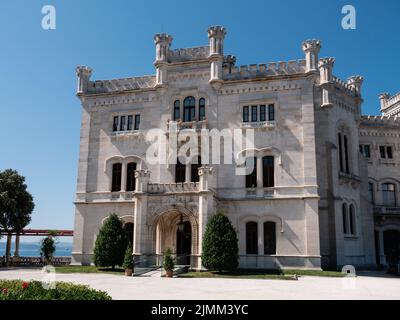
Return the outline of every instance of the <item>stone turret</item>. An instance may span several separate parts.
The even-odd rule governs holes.
[[[78,78],[78,82],[77,93],[83,93],[87,92],[90,80],[90,78],[92,74],[92,70],[90,67],[84,66],[78,66],[76,69],[76,74]]]
[[[319,63],[320,79],[320,83],[331,83],[333,79],[333,68],[335,60],[334,58],[330,57],[328,58],[324,58],[320,59]]]
[[[167,71],[168,57],[170,48],[173,38],[169,34],[164,33],[154,35],[154,41],[156,45],[156,58],[154,64],[156,68],[156,86],[163,86],[167,84]]]
[[[210,49],[209,53],[210,67],[210,82],[218,82],[222,81],[222,69],[224,58],[223,54],[224,40],[226,33],[226,29],[221,26],[212,26],[208,28],[209,45]]]
[[[361,90],[363,82],[363,77],[361,76],[352,76],[348,78],[347,83],[351,88],[355,90],[355,92],[359,95],[361,95]]]
[[[233,55],[226,55],[224,59],[224,66],[228,68],[228,73],[230,74],[232,71],[232,69],[235,65],[236,61],[236,57]]]
[[[384,116],[400,116],[400,92],[391,97],[388,93],[385,93],[379,95],[379,96],[381,108],[381,110],[380,110]]]
[[[321,44],[320,40],[316,40],[315,39],[311,40],[307,40],[302,43],[302,50],[303,50],[305,54],[306,64],[306,68],[305,72],[307,73],[312,72],[317,72],[318,70],[318,55],[321,48]]]

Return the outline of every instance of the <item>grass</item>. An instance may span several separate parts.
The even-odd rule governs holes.
[[[335,277],[341,277],[345,276],[340,272],[334,271],[302,270],[254,270],[240,269],[234,272],[222,272],[212,271],[194,272],[190,272],[179,275],[179,277],[190,278],[226,278],[249,279],[269,279],[290,280],[294,280],[293,275],[304,276],[312,276]]]
[[[124,275],[124,269],[116,268],[113,270],[110,268],[98,268],[95,266],[82,266],[76,265],[78,266],[56,266],[56,272],[59,273],[104,273],[111,274]]]

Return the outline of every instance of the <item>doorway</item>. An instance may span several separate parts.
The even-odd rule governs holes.
[[[191,225],[189,221],[183,222],[184,225],[183,230],[179,230],[179,228],[177,228],[177,264],[180,265],[190,265],[191,263],[190,259],[191,257],[191,250],[192,242],[191,244],[192,234]]]

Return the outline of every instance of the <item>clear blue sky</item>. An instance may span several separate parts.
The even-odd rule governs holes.
[[[161,30],[174,36],[173,47],[189,47],[208,44],[206,30],[209,25],[220,24],[229,28],[224,52],[236,55],[238,64],[262,63],[302,58],[301,41],[310,38],[322,39],[321,56],[334,56],[336,60],[334,73],[342,79],[358,74],[365,76],[363,113],[378,114],[378,94],[384,91],[395,93],[400,90],[399,1],[296,1],[190,1],[106,1],[50,0],[46,1],[26,0],[3,0],[0,5],[0,98],[0,170],[13,167],[26,177],[29,188],[35,199],[36,206],[30,228],[72,228],[74,215],[73,203],[76,184],[80,121],[80,104],[75,95],[76,82],[75,67],[80,64],[87,65],[94,69],[93,79],[103,79],[153,74],[154,47],[153,35]],[[55,5],[57,12],[57,30],[44,31],[41,27],[41,7],[48,4]],[[353,4],[357,11],[357,30],[343,30],[341,26],[341,7],[346,4]]]

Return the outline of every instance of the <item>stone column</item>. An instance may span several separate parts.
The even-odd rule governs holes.
[[[214,201],[214,196],[210,189],[210,181],[213,174],[213,168],[206,166],[199,168],[200,187],[199,202],[198,218],[199,224],[199,233],[198,231],[199,242],[198,253],[200,256],[197,267],[198,269],[202,269],[201,255],[202,253],[202,242],[204,234],[208,219],[214,212],[215,208]]]
[[[319,61],[320,81],[320,85],[322,88],[322,107],[327,107],[332,106],[332,103],[330,97],[330,91],[332,90],[333,86],[333,76],[332,72],[335,59],[333,58],[324,58]]]
[[[210,83],[221,82],[222,80],[222,68],[224,59],[223,52],[223,48],[224,38],[226,34],[226,29],[221,26],[212,26],[208,28],[209,46],[210,50],[209,54],[210,68]]]
[[[312,39],[314,40],[307,40],[302,43],[302,48],[305,54],[306,64],[306,68],[305,72],[308,73],[313,72],[317,72],[318,70],[318,56],[321,46],[321,42],[318,40]]]
[[[126,190],[127,174],[127,164],[123,162],[122,164],[121,177],[121,192],[125,192]]]
[[[257,195],[258,197],[262,197],[264,195],[263,188],[263,171],[262,156],[258,155],[256,159],[257,159],[255,164],[257,172]]]
[[[76,69],[76,74],[78,78],[78,82],[77,93],[83,93],[87,92],[90,80],[91,74],[92,74],[92,70],[90,67],[84,66],[78,66]]]
[[[185,182],[191,182],[191,164],[189,163],[185,165]]]
[[[167,83],[167,70],[169,50],[173,39],[171,35],[164,33],[154,35],[154,41],[156,45],[156,58],[154,64],[156,68],[156,87],[164,87]]]
[[[19,257],[19,253],[20,239],[20,235],[19,232],[16,236],[15,241],[15,246],[14,257]]]

